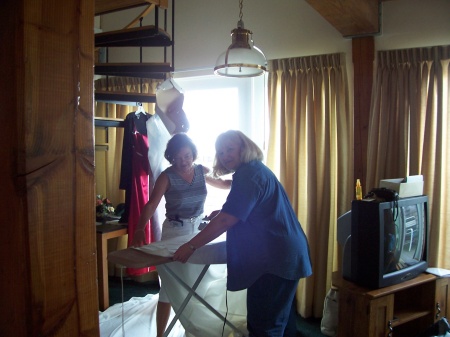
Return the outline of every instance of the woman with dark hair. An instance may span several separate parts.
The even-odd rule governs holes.
[[[165,197],[166,218],[162,226],[161,240],[194,233],[199,231],[199,226],[203,217],[204,205],[207,195],[206,182],[213,186],[220,188],[230,188],[231,181],[213,177],[209,175],[210,169],[193,162],[197,159],[197,148],[191,139],[184,133],[177,133],[168,141],[164,156],[171,165],[161,173],[157,179],[153,190],[148,201],[142,211],[136,228],[131,246],[138,247],[148,243],[145,239],[145,229],[163,196]],[[162,337],[170,315],[171,306],[163,284],[161,284],[156,316],[157,326],[157,337]]]
[[[227,262],[227,290],[234,291],[247,289],[247,327],[250,337],[296,337],[296,325],[294,300],[299,279],[310,276],[312,272],[307,239],[283,187],[274,174],[262,163],[263,154],[257,145],[240,131],[231,130],[219,135],[215,144],[216,152],[213,174],[219,176],[234,172],[232,186],[226,201],[221,210],[202,231],[177,250],[173,257],[173,261],[186,262],[195,250],[226,232]]]

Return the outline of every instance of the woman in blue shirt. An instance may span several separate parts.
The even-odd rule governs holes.
[[[227,235],[227,261],[228,273],[227,288],[231,291],[247,289],[247,327],[250,337],[296,337],[294,300],[299,279],[310,276],[312,272],[307,239],[304,233],[283,187],[274,174],[262,163],[263,155],[258,146],[240,131],[230,130],[218,136],[216,143],[216,154],[213,172],[217,177],[234,172],[230,192],[220,213],[210,221],[209,225],[187,243],[181,246],[175,253],[173,259],[185,263],[195,250],[211,241],[226,231]]]

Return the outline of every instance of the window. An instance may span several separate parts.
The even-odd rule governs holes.
[[[266,121],[264,105],[265,97],[265,80],[264,76],[251,79],[237,79],[225,78],[212,75],[187,78],[176,78],[175,80],[184,91],[184,101],[183,108],[188,118],[190,125],[188,135],[192,138],[198,149],[199,154],[197,162],[212,168],[215,151],[214,145],[217,137],[220,133],[233,129],[242,131],[259,145],[263,150]],[[228,193],[228,190],[221,190],[208,186],[208,197],[205,206],[205,214],[221,207]]]

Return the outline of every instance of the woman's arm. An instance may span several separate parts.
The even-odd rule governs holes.
[[[224,189],[230,189],[231,187],[232,179],[229,179],[217,178],[210,175],[210,169],[206,167],[203,166],[203,170],[205,178],[205,181],[210,185],[217,188]]]
[[[150,196],[149,200],[144,207],[141,213],[137,224],[131,246],[141,246],[145,244],[149,244],[145,241],[145,229],[148,222],[155,212],[156,209],[160,202],[162,197],[167,190],[169,186],[169,180],[166,174],[163,171],[157,179],[153,190]]]
[[[194,237],[188,242],[179,247],[178,250],[174,253],[173,260],[185,263],[193,253],[197,249],[210,242],[219,236],[237,223],[239,219],[229,214],[222,212],[220,212],[217,216],[213,218],[207,226],[198,234]]]

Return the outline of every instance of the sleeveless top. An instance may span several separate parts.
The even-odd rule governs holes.
[[[170,186],[164,195],[166,202],[166,217],[170,219],[185,218],[195,217],[203,214],[204,210],[204,205],[206,198],[207,192],[205,179],[202,165],[198,165],[194,164],[194,174],[193,179],[190,183],[185,180],[173,170],[169,168],[164,171],[167,175],[170,182]]]

